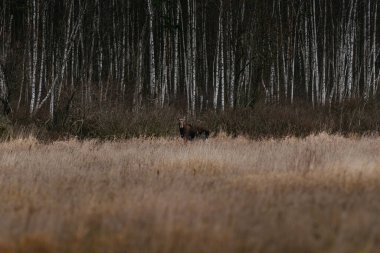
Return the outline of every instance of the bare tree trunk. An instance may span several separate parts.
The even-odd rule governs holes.
[[[191,109],[192,115],[195,115],[196,93],[197,86],[196,79],[196,59],[197,55],[196,53],[197,47],[196,49],[197,43],[197,36],[196,29],[197,25],[196,18],[196,0],[192,0],[191,17],[192,21],[191,22],[191,40],[192,42],[191,47],[191,51],[192,57],[191,55],[192,77],[192,84],[191,105]]]
[[[77,36],[78,32],[81,27],[84,13],[85,9],[80,9],[77,19],[74,25],[70,25],[70,19],[67,20],[66,28],[68,29],[66,33],[64,46],[63,51],[63,59],[57,63],[59,66],[59,70],[51,72],[52,77],[51,81],[52,83],[47,93],[40,103],[35,106],[34,114],[38,112],[50,97],[50,116],[51,120],[54,120],[54,116],[56,99],[56,91],[60,89],[59,85],[62,85],[62,80],[65,75],[67,67],[67,63],[70,59],[71,51],[74,45],[75,39]],[[71,0],[70,8],[73,8],[73,4],[72,4],[74,0]],[[72,9],[68,12],[71,13]]]
[[[120,83],[121,99],[124,103],[125,102],[125,98],[126,86],[125,80],[126,62],[126,36],[127,30],[126,32],[127,27],[125,15],[122,15],[122,28],[123,26],[122,33],[121,52],[121,72]],[[124,10],[124,1],[122,1],[122,10]]]
[[[207,34],[206,23],[207,15],[205,5],[203,9],[202,26],[202,45],[203,53],[202,51],[203,59],[203,81],[205,94],[204,94],[206,97],[205,106],[208,107],[209,89],[209,72],[208,59],[207,40]],[[201,105],[202,107],[203,105],[203,100],[202,98]],[[205,2],[204,5],[206,4]]]
[[[309,18],[305,17],[304,37],[304,45],[303,54],[304,66],[305,86],[306,98],[310,97],[309,96],[310,76],[310,43],[309,32],[308,19]]]
[[[355,33],[356,25],[355,21],[356,17],[356,0],[351,0],[350,10],[349,21],[347,29],[348,43],[348,51],[347,62],[348,66],[347,75],[347,96],[349,100],[352,96],[353,74],[353,67],[354,53]]]
[[[326,75],[327,55],[327,47],[326,43],[327,37],[326,32],[327,34],[327,1],[325,1],[324,10],[324,22],[323,41],[323,46],[322,73],[321,93],[321,102],[323,106],[325,105],[326,101]]]
[[[103,83],[104,83],[102,79],[103,79],[102,72],[103,74],[103,47],[101,38],[100,33],[100,24],[101,12],[100,1],[97,2],[98,15],[97,32],[97,37],[99,50],[98,61],[98,77],[99,97],[99,103],[102,104],[103,100],[103,92],[104,88]]]
[[[174,91],[174,95],[175,99],[177,97],[177,93],[179,78],[179,27],[178,29],[180,18],[179,20],[180,8],[180,1],[178,1],[175,8],[176,15],[175,22],[175,29],[174,48],[174,65],[173,63],[174,71],[174,82],[173,87]]]
[[[313,58],[313,81],[315,88],[316,103],[320,105],[320,89],[319,84],[320,80],[319,71],[318,47],[317,25],[316,18],[317,14],[316,11],[315,0],[313,0],[312,22],[313,32],[313,40],[312,44]]]
[[[225,109],[225,75],[224,51],[224,38],[223,25],[221,29],[220,46],[220,80],[221,98],[221,110],[224,111]]]
[[[143,79],[143,41],[145,33],[145,27],[144,27],[141,33],[138,46],[138,51],[137,53],[138,55],[136,67],[136,75],[137,77],[133,103],[133,109],[137,112],[140,110],[142,102]]]
[[[372,71],[372,75],[373,97],[375,97],[377,93],[378,88],[379,78],[380,73],[378,70],[377,72],[376,63],[378,55],[377,48],[377,43],[376,38],[377,40],[377,21],[378,3],[376,0],[375,4],[374,17],[374,30],[373,34],[372,51],[372,64],[373,66]]]
[[[31,26],[32,28],[30,29],[31,33],[31,38],[32,44],[30,56],[31,58],[31,62],[30,69],[31,67],[30,78],[30,82],[31,96],[29,113],[32,115],[34,111],[36,96],[36,82],[37,76],[38,54],[38,50],[39,44],[38,46],[39,30],[39,8],[38,3],[34,0],[30,0],[32,1],[31,6]]]
[[[221,69],[221,60],[223,52],[222,49],[222,45],[223,35],[222,31],[223,27],[222,24],[223,6],[223,2],[224,1],[220,0],[220,5],[218,23],[218,34],[216,44],[216,49],[215,66],[215,73],[214,84],[215,82],[214,89],[214,100],[213,102],[215,111],[217,109],[218,103],[219,90],[221,86],[221,77],[222,73],[220,73]],[[223,99],[222,97],[221,100]]]
[[[150,79],[150,83],[149,88],[150,86],[150,93],[153,98],[155,98],[157,94],[156,80],[155,61],[154,39],[153,34],[153,21],[154,15],[153,11],[152,0],[147,0],[148,7],[149,21],[149,60],[150,64],[149,67]]]

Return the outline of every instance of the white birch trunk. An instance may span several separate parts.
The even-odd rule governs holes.
[[[209,76],[208,61],[207,42],[206,43],[207,38],[206,21],[206,10],[203,10],[203,22],[202,26],[203,30],[202,34],[203,38],[203,73],[204,79],[205,91],[207,98],[209,93],[208,88]],[[203,98],[201,104],[202,106],[203,104]],[[206,99],[206,107],[208,101]]]
[[[236,45],[235,42],[235,38],[233,38],[233,19],[232,10],[230,10],[230,19],[229,17],[230,26],[229,31],[230,29],[230,37],[231,43],[229,51],[230,55],[230,78],[229,83],[230,81],[229,100],[229,106],[230,108],[234,108],[235,93],[235,52]],[[230,1],[230,6],[232,6],[232,1]]]
[[[177,95],[177,91],[179,76],[179,33],[178,29],[179,21],[180,3],[178,0],[178,3],[176,5],[176,13],[175,24],[176,28],[175,29],[174,48],[174,65],[173,63],[174,71],[174,82],[173,86],[174,92],[174,96],[176,99]]]
[[[338,74],[337,74],[339,78],[338,86],[339,92],[339,102],[341,103],[343,100],[344,93],[345,87],[345,81],[346,75],[345,71],[346,67],[346,53],[345,38],[344,33],[345,32],[341,31],[341,40],[340,47],[339,51],[340,51],[338,56],[339,58],[338,66],[337,66],[339,70]]]
[[[349,21],[347,29],[348,39],[349,37],[348,44],[348,54],[347,65],[348,63],[347,72],[347,97],[350,99],[352,96],[353,75],[353,61],[354,53],[355,33],[356,25],[355,21],[356,17],[356,4],[356,0],[352,0],[351,3],[350,10]]]
[[[52,83],[49,90],[45,96],[40,103],[41,104],[36,105],[34,112],[36,113],[44,105],[46,101],[50,98],[50,118],[54,121],[54,113],[56,98],[55,92],[60,88],[56,86],[61,85],[63,77],[65,76],[68,61],[74,44],[74,40],[77,36],[78,32],[82,25],[83,13],[80,9],[80,13],[76,22],[72,27],[65,40],[65,44],[63,51],[63,59],[57,63],[59,66],[60,70],[54,70],[50,73],[52,74],[51,81]],[[72,26],[68,23],[66,27],[70,27]],[[53,60],[54,63],[54,58]],[[54,57],[54,53],[53,56]]]
[[[230,99],[229,97],[230,103],[230,108],[234,108],[235,92],[235,83],[236,79],[235,74],[235,51],[233,50],[231,50],[231,63],[230,86]]]
[[[197,58],[196,51],[196,41],[197,43],[196,29],[197,25],[196,20],[196,0],[192,0],[192,10],[191,14],[192,20],[191,25],[192,43],[191,48],[192,58],[191,56],[192,64],[191,62],[192,68],[192,94],[191,101],[192,115],[195,115],[196,95],[196,91],[197,87],[196,82],[196,56]]]
[[[313,0],[313,16],[312,14],[313,22],[313,41],[312,45],[313,49],[313,79],[315,87],[315,91],[316,101],[317,104],[320,104],[320,89],[319,84],[320,80],[319,71],[318,49],[318,41],[317,30],[316,15],[317,15],[316,11],[315,0]]]
[[[275,67],[273,63],[272,63],[271,67],[270,76],[270,94],[269,92],[266,88],[264,85],[264,87],[266,95],[265,101],[267,102],[265,103],[272,102],[273,102],[274,98],[274,88],[276,84],[275,83]]]
[[[29,113],[30,111],[30,117],[33,114],[36,100],[36,82],[37,76],[38,54],[38,34],[39,10],[39,6],[37,6],[36,0],[32,0],[32,25],[33,29],[31,30],[32,34],[32,52],[31,56],[32,58],[31,63],[32,61],[31,68],[31,95],[30,108]]]
[[[222,33],[222,18],[223,8],[223,4],[222,0],[220,2],[219,16],[218,21],[218,32],[216,46],[217,44],[216,50],[215,65],[214,63],[215,69],[215,74],[214,83],[215,81],[214,90],[214,101],[213,99],[214,109],[216,110],[218,106],[218,100],[220,84],[220,58]]]
[[[165,101],[165,97],[167,93],[168,85],[168,65],[169,61],[168,56],[168,42],[167,33],[164,29],[163,32],[163,44],[162,61],[161,71],[162,73],[162,78],[160,96],[160,105],[162,109],[164,106]],[[163,9],[163,15],[166,16],[167,14],[166,7],[164,4]]]
[[[365,68],[364,73],[364,81],[365,79],[364,88],[364,100],[367,101],[370,97],[372,72],[372,68],[371,64],[372,56],[370,51],[371,47],[371,0],[368,0],[367,11],[365,14],[364,30],[364,34],[365,38],[364,39],[364,64]]]
[[[103,79],[103,57],[104,59],[103,52],[103,47],[100,35],[100,17],[101,17],[100,13],[101,9],[100,6],[100,2],[98,2],[98,13],[99,17],[97,31],[99,47],[98,64],[98,79],[99,95],[99,99],[100,105],[103,101],[103,89],[104,91],[103,83],[104,83],[102,79]]]
[[[305,87],[306,95],[307,99],[309,96],[310,76],[310,43],[309,32],[308,19],[306,16],[305,21],[304,36],[305,36],[304,40],[305,45],[304,52],[304,64],[305,82]]]
[[[122,37],[121,56],[121,75],[120,79],[121,95],[122,100],[124,103],[125,97],[125,93],[126,87],[125,80],[126,62],[126,30],[125,15],[123,15],[123,28]]]
[[[156,81],[155,60],[154,42],[153,31],[153,19],[154,15],[153,11],[152,0],[147,0],[148,7],[149,21],[149,58],[150,66],[149,64],[150,82],[150,90],[151,96],[156,97],[157,93]]]
[[[377,55],[377,40],[376,42],[377,34],[377,16],[378,6],[378,2],[375,2],[374,19],[374,26],[372,50],[372,66],[373,64],[372,73],[372,82],[373,92],[372,96],[375,97],[377,93],[378,81],[378,77],[376,65]]]
[[[38,92],[36,103],[38,105],[40,102],[42,91],[43,86],[44,84],[45,70],[44,65],[45,67],[46,46],[45,40],[46,28],[46,12],[47,11],[43,10],[42,17],[42,29],[41,42],[42,46],[41,53],[40,72],[40,76]]]
[[[220,80],[221,98],[221,110],[224,111],[225,109],[225,78],[224,59],[224,35],[223,28],[222,26],[220,42],[221,43],[220,54]]]
[[[138,44],[138,48],[136,70],[137,78],[133,104],[134,106],[134,110],[138,112],[141,106],[142,100],[142,90],[143,82],[142,78],[143,74],[142,72],[143,68],[143,49],[142,45],[143,37],[142,35],[141,37]],[[141,33],[144,34],[144,32]]]
[[[323,46],[322,73],[321,93],[321,102],[323,106],[326,104],[326,76],[327,56],[327,38],[326,34],[327,30],[327,2],[326,0],[324,7],[324,25]]]
[[[278,2],[279,23],[280,30],[280,34],[281,42],[280,40],[281,45],[282,57],[282,63],[283,79],[284,89],[285,101],[287,101],[288,97],[288,70],[289,70],[288,66],[287,51],[284,45],[285,43],[285,41],[283,31],[282,15],[280,14],[282,13],[281,6],[281,1]]]
[[[291,104],[293,104],[294,96],[294,91],[295,75],[295,71],[296,53],[297,36],[297,32],[295,28],[294,33],[293,42],[293,46],[292,53],[293,51],[291,66],[291,79],[290,77],[291,83],[291,93],[290,97],[291,101]]]

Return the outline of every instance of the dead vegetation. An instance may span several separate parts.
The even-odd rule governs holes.
[[[377,252],[380,245],[380,203],[378,199],[380,192],[380,138],[346,138],[321,134],[303,139],[289,138],[274,140],[253,141],[242,137],[232,138],[221,136],[204,141],[190,142],[186,144],[179,138],[132,139],[118,142],[84,141],[72,140],[43,144],[31,137],[0,143],[0,253],[33,252],[43,253],[59,252],[217,252]]]

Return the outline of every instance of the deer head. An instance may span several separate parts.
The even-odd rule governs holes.
[[[186,117],[182,117],[184,118],[178,118],[179,127],[182,128],[185,126],[186,122]]]

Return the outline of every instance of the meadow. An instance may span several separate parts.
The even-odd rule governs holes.
[[[293,253],[334,252],[358,253],[377,252],[380,246],[380,137],[345,137],[321,133],[303,138],[293,138],[253,140],[242,137],[232,138],[222,135],[203,141],[185,142],[178,138],[138,138],[121,141],[72,140],[43,143],[32,137],[19,138],[0,143],[0,253],[48,253],[52,252],[99,253],[122,253],[147,252],[151,253],[222,252],[289,252]]]

